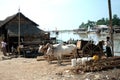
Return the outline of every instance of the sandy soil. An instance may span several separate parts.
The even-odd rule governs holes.
[[[81,72],[81,74],[76,74],[70,73],[72,72],[68,69],[73,68],[71,67],[71,63],[69,60],[69,62],[67,61],[63,62],[63,65],[59,66],[56,64],[56,61],[53,62],[53,64],[50,64],[46,61],[45,60],[37,61],[36,58],[14,58],[10,59],[2,60],[2,54],[0,57],[0,80],[120,80],[120,69],[117,69],[115,68],[111,70],[105,71],[95,72],[91,72],[85,73]]]

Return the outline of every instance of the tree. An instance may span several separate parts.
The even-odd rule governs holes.
[[[85,24],[83,21],[82,24],[78,27],[81,28],[86,28],[87,29],[90,25],[90,27],[94,27],[96,23],[96,22],[88,20],[89,21]]]
[[[80,26],[79,27],[79,28],[83,28],[85,25],[83,21]]]
[[[120,21],[119,17],[115,14],[114,16],[113,14],[112,24],[113,26],[118,25],[116,26],[120,26]]]
[[[109,19],[107,18],[102,18],[98,20],[96,21],[98,22],[88,20],[88,22],[86,23],[82,22],[82,24],[78,27],[81,28],[86,28],[87,29],[89,27],[94,27],[96,25],[109,25]],[[112,25],[112,26],[116,26],[114,25],[120,26],[120,18],[115,14],[114,16],[113,14]]]
[[[110,19],[106,18],[106,25],[109,25],[109,20]]]
[[[106,21],[103,17],[102,19],[100,19],[95,23],[98,25],[106,25]]]
[[[87,22],[88,26],[93,27],[95,26],[96,22],[88,20],[88,24]]]

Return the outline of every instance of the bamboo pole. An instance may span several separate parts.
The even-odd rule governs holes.
[[[108,4],[109,14],[110,26],[109,24],[110,28],[110,36],[112,44],[112,53],[114,57],[114,43],[113,38],[114,40],[113,36],[113,32],[112,21],[112,15],[111,4],[111,0],[108,0]]]
[[[18,22],[18,55],[20,55],[20,48],[19,50],[20,44],[20,7],[18,13],[18,19],[19,17]]]

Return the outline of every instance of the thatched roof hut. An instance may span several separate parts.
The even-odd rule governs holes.
[[[8,33],[9,36],[18,36],[18,30],[19,16],[20,14],[20,35],[22,36],[27,34],[28,35],[34,35],[42,33],[40,32],[44,33],[45,32],[37,27],[38,25],[39,27],[39,25],[28,18],[21,13],[17,13],[17,14],[7,17],[4,21],[0,21],[0,28],[3,27],[5,28],[3,29],[6,29]]]
[[[16,42],[16,44],[18,43],[19,31],[19,25],[20,27],[20,38],[24,39],[24,41],[30,41],[34,39],[35,38],[36,38],[40,40],[49,39],[49,35],[46,35],[46,32],[38,28],[39,25],[25,16],[20,12],[19,12],[15,14],[6,18],[5,20],[0,21],[0,36],[8,42],[8,44],[10,44]]]

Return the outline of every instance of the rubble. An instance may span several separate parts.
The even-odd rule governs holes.
[[[82,64],[75,66],[77,67],[74,67],[72,71],[75,73],[79,73],[83,71],[84,72],[91,72],[92,71],[93,72],[98,71],[111,69],[116,68],[120,68],[120,57],[116,57],[118,56],[115,57],[111,57],[102,59],[95,61],[91,60],[86,62],[85,64],[81,65]]]

